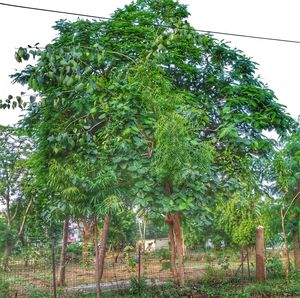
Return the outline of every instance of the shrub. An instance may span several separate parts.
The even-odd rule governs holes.
[[[11,294],[11,290],[9,284],[10,283],[5,282],[0,280],[0,290],[1,288],[0,294],[0,298],[4,298],[9,297],[9,294]]]
[[[221,283],[225,280],[226,276],[226,273],[222,270],[213,266],[210,265],[205,268],[205,274],[203,278],[204,281],[207,282]]]
[[[218,260],[218,264],[222,270],[227,271],[229,269],[230,265],[230,257],[228,256],[224,256],[223,258],[219,258]]]
[[[132,277],[130,280],[130,293],[133,295],[137,296],[145,292],[147,288],[147,286],[145,278],[143,277],[140,278],[140,282],[137,277]]]
[[[82,243],[76,242],[72,242],[74,243],[69,243],[67,246],[67,252],[71,259],[74,260],[80,260],[82,255]]]
[[[282,262],[278,256],[274,256],[276,257],[269,258],[267,261],[267,269],[268,275],[275,277],[282,277],[284,274],[284,268]]]

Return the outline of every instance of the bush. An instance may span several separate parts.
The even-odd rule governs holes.
[[[278,277],[282,277],[284,274],[284,269],[283,264],[279,257],[277,256],[270,258],[267,261],[267,267],[266,265],[267,271],[269,276]]]
[[[137,277],[132,277],[130,280],[130,293],[135,297],[145,292],[147,288],[147,286],[146,281],[144,277],[140,278],[140,282]]]
[[[72,260],[80,260],[82,255],[82,243],[76,242],[72,242],[74,243],[69,243],[67,246],[67,252],[71,259]]]
[[[229,269],[230,265],[230,258],[229,256],[225,256],[223,257],[218,259],[218,264],[222,270],[227,271]]]
[[[225,280],[226,276],[226,273],[222,270],[213,266],[209,265],[210,266],[205,267],[205,274],[203,278],[204,281],[207,282],[221,283]]]
[[[9,283],[5,282],[0,280],[0,298],[4,298],[9,297],[9,296],[11,293],[12,292],[10,288]]]

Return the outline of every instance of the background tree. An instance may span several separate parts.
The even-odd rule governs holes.
[[[276,176],[276,180],[278,187],[278,193],[283,199],[281,204],[283,209],[283,212],[287,218],[285,226],[289,232],[290,230],[293,240],[295,264],[296,268],[300,268],[300,238],[299,234],[300,214],[300,197],[299,199],[300,189],[300,135],[298,131],[285,140],[283,149],[278,152],[274,163]]]
[[[0,198],[1,202],[5,207],[4,215],[7,228],[6,227],[5,237],[6,241],[2,265],[2,269],[6,271],[8,267],[8,262],[16,239],[23,240],[25,223],[35,195],[29,196],[29,192],[26,193],[26,190],[32,181],[28,164],[28,160],[32,150],[30,141],[27,137],[20,135],[18,131],[11,127],[0,126]]]

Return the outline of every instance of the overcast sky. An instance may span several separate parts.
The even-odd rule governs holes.
[[[300,0],[225,0],[180,0],[179,2],[188,5],[191,15],[189,21],[196,29],[207,30],[294,40],[300,41],[300,19],[299,15],[300,5]],[[262,78],[275,93],[281,103],[287,106],[287,110],[294,118],[300,114],[299,94],[300,80],[300,44],[251,39],[247,38],[215,35],[216,38],[231,42],[232,47],[240,49],[248,56],[252,57],[255,62],[259,63],[258,73]],[[18,95],[22,89],[16,85],[11,85],[9,75],[21,66],[15,62],[14,53],[16,48],[39,42],[42,46],[48,43],[55,37],[55,31],[51,28],[56,20],[64,18],[72,20],[78,19],[72,16],[0,6],[0,25],[2,42],[0,60],[0,98],[5,99],[9,94]],[[43,0],[4,0],[6,3],[82,13],[109,17],[114,10],[132,2],[128,0],[87,0],[83,1]],[[14,124],[18,119],[18,111],[0,111],[0,124]]]

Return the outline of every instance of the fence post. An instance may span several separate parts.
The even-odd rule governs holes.
[[[57,298],[56,283],[56,274],[55,257],[55,240],[53,236],[52,241],[51,249],[52,251],[52,267],[53,283],[53,297],[56,298]]]

